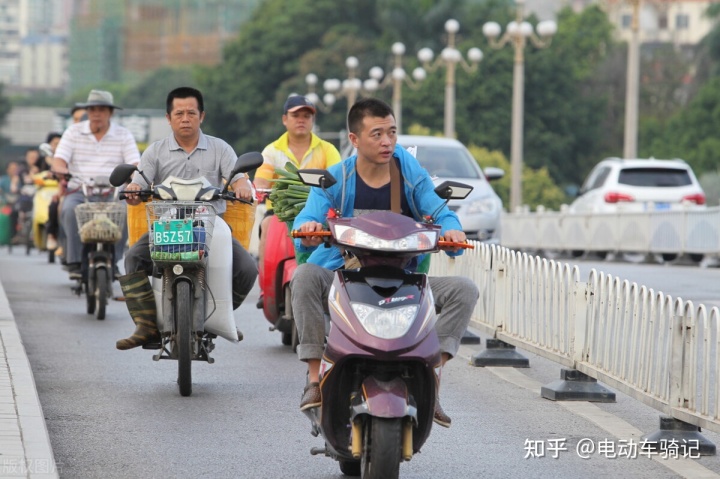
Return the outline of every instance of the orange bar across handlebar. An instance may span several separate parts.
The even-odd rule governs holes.
[[[302,232],[297,230],[293,230],[290,234],[292,238],[315,237],[327,237],[333,234],[329,231],[325,231],[306,232]]]
[[[454,242],[441,240],[438,242],[438,246],[442,248],[455,248],[474,249],[474,245],[473,245],[469,243],[459,242]]]

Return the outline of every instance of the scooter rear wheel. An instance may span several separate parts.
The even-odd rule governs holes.
[[[366,479],[397,479],[399,475],[399,468],[401,460],[402,434],[402,420],[398,418],[388,418],[370,417],[365,426],[361,464],[361,478]]]
[[[178,385],[181,396],[190,396],[192,393],[192,377],[191,373],[192,351],[192,319],[193,309],[191,289],[189,283],[185,281],[179,281],[176,286],[175,299],[175,336],[178,366]]]

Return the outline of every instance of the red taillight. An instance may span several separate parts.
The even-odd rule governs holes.
[[[609,192],[605,194],[604,199],[606,203],[630,202],[634,202],[634,197],[630,195],[624,193],[614,192]]]
[[[690,195],[681,198],[684,203],[685,201],[694,203],[698,205],[704,205],[706,201],[705,195],[701,193]]]

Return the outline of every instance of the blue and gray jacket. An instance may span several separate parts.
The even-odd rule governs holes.
[[[441,234],[448,230],[462,230],[461,225],[456,215],[434,191],[435,186],[429,174],[409,152],[397,144],[393,156],[399,158],[403,181],[404,192],[415,220],[422,221],[422,217],[431,215],[437,211],[435,223],[442,227]],[[356,182],[356,164],[357,156],[353,155],[343,161],[328,168],[328,170],[338,181],[335,185],[326,189],[327,195],[319,188],[311,188],[306,204],[294,221],[293,229],[299,229],[300,225],[310,221],[326,224],[328,211],[335,206],[339,206],[344,217],[352,217],[354,210]],[[329,248],[322,247],[316,248],[303,246],[300,239],[295,239],[295,246],[298,252],[313,252],[307,261],[332,270],[340,268],[344,265],[344,260],[338,248],[334,246]],[[458,253],[445,252],[451,256],[463,254],[461,249]]]

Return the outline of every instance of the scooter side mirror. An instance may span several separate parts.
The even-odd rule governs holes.
[[[255,151],[253,152],[246,152],[238,157],[229,178],[231,179],[240,173],[247,173],[261,166],[264,160],[262,154],[259,152]],[[227,193],[230,185],[230,181],[227,181],[222,191],[222,194]]]
[[[260,152],[255,151],[253,152],[248,152],[243,154],[237,158],[235,165],[232,171],[232,177],[239,173],[246,173],[255,169],[261,166],[264,160]]]
[[[437,186],[434,190],[439,197],[445,200],[458,200],[466,198],[472,191],[473,187],[469,185],[453,181],[445,181]]]
[[[298,175],[302,183],[306,185],[315,187],[328,188],[336,184],[337,180],[326,170],[322,169],[302,169],[298,171]]]
[[[111,185],[115,187],[119,187],[125,184],[132,176],[134,172],[139,169],[134,165],[128,164],[122,164],[115,167],[110,176],[109,181]]]

